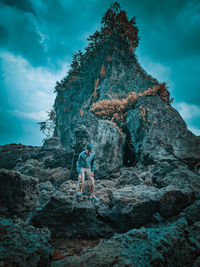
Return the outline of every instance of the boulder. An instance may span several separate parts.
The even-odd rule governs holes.
[[[98,121],[91,116],[91,120],[85,121],[85,124],[79,124],[75,130],[76,140],[73,148],[75,149],[74,168],[76,170],[76,163],[78,159],[79,153],[85,149],[88,142],[92,143],[94,147],[95,155],[95,174],[96,178],[109,178],[112,172],[119,171],[119,169],[123,164],[123,147],[125,140],[125,136],[112,122],[104,120],[98,120]]]
[[[159,213],[160,217],[166,220],[174,215],[179,213],[186,207],[192,203],[195,199],[195,193],[188,188],[180,189],[172,185],[161,189],[151,186],[143,184],[135,185],[127,185],[120,188],[116,187],[116,180],[100,180],[96,182],[96,194],[100,201],[94,203],[89,199],[90,193],[89,184],[84,184],[83,197],[77,197],[76,193],[78,190],[78,184],[72,181],[68,181],[61,185],[60,189],[50,196],[46,204],[34,214],[31,220],[32,224],[37,227],[48,226],[54,237],[81,237],[85,238],[90,237],[107,237],[116,232],[120,233],[155,221],[155,213]]]
[[[105,176],[119,169],[123,164],[123,160],[122,155],[123,147],[125,140],[125,135],[116,127],[110,121],[100,120],[98,121],[97,130],[97,134],[91,137],[90,139],[94,144],[94,150],[96,153],[96,168],[95,166],[96,171],[100,173],[100,176],[107,177]]]
[[[36,156],[40,150],[40,147],[38,146],[26,146],[26,145],[11,143],[13,144],[3,145],[5,146],[0,146],[0,168],[10,169],[10,170],[14,168],[18,163],[23,162],[32,157]]]
[[[132,142],[141,160],[145,164],[151,164],[156,162],[165,161],[171,162],[175,160],[183,161],[192,168],[200,161],[200,137],[196,136],[190,131],[187,129],[187,125],[180,115],[179,112],[170,105],[165,102],[157,95],[155,96],[147,96],[139,97],[133,109],[129,110],[126,121],[127,122],[127,126],[130,132]]]
[[[18,172],[4,169],[0,169],[0,206],[1,214],[5,214],[9,215],[20,214],[34,210],[38,205],[38,193],[37,184],[38,180],[32,177],[23,175]]]
[[[39,182],[51,181],[54,185],[59,185],[66,181],[68,179],[70,179],[70,173],[69,169],[61,167],[51,168],[46,168],[44,167],[44,163],[34,159],[28,159],[26,162],[17,164],[14,169],[14,170],[18,171],[23,174],[31,176],[36,178],[40,181]]]
[[[154,166],[152,170],[153,177],[152,178],[154,185],[155,186],[160,188],[165,187],[168,185],[172,185],[176,186],[180,188],[189,188],[195,192],[196,196],[196,198],[200,198],[200,176],[193,171],[190,170],[187,165],[181,162],[176,160],[177,161],[168,162],[164,161],[160,162],[157,162]]]
[[[197,264],[197,258],[200,252],[200,243],[193,234],[185,219],[181,218],[177,222],[165,225],[155,228],[148,228],[142,227],[139,229],[133,229],[123,234],[114,234],[114,236],[108,240],[101,241],[94,249],[89,247],[82,251],[81,255],[75,255],[71,257],[68,257],[58,262],[53,263],[52,267],[65,266],[69,267],[88,266],[152,266],[193,266],[193,263]],[[200,235],[200,229],[196,230]]]
[[[14,266],[27,267],[27,266],[32,267],[38,266],[39,267],[45,267],[50,266],[51,256],[50,233],[47,228],[37,229],[32,226],[28,226],[18,225],[14,223],[11,219],[0,218],[0,258],[1,266],[5,266],[14,267]]]
[[[51,138],[46,139],[43,144],[41,148],[43,150],[50,150],[50,151],[55,149],[59,149],[59,150],[63,149],[60,143],[60,142],[59,138],[55,137],[51,137]]]

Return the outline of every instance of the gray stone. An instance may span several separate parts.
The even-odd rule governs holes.
[[[36,186],[38,181],[38,180],[32,177],[23,175],[18,172],[4,169],[0,169],[0,206],[1,214],[12,215],[16,214],[20,214],[34,210],[38,205],[38,190]]]
[[[192,167],[194,167],[196,163],[200,161],[200,138],[196,136],[188,130],[186,124],[178,112],[170,105],[161,100],[162,99],[158,96],[144,96],[139,98],[133,109],[128,111],[127,119],[127,123],[131,136],[131,138],[137,152],[140,156],[140,160],[146,164],[151,164],[156,162],[165,161],[171,162],[175,160],[183,161]],[[147,115],[143,118],[141,113],[141,106],[145,111]]]
[[[100,201],[96,203],[92,203],[89,198],[90,194],[89,186],[85,185],[82,197],[76,197],[76,193],[78,189],[77,183],[70,181],[65,182],[55,194],[51,194],[48,201],[40,210],[36,212],[32,218],[33,225],[37,227],[46,226],[50,229],[53,235],[58,238],[61,236],[70,237],[74,236],[79,237],[107,237],[116,232],[124,232],[136,227],[144,225],[147,223],[155,221],[155,213],[157,212],[165,219],[169,218],[178,213],[193,202],[195,198],[194,192],[188,188],[180,189],[171,185],[161,189],[143,184],[137,185],[127,185],[120,188],[116,188],[117,184],[116,180],[110,181],[104,180],[96,181],[96,194]]]
[[[200,252],[200,244],[193,234],[184,218],[180,218],[177,222],[166,225],[163,225],[157,228],[147,228],[142,227],[139,229],[133,229],[123,234],[115,234],[111,239],[100,242],[98,246],[78,255],[66,258],[58,262],[53,262],[52,267],[64,266],[73,267],[83,266],[102,266],[106,267],[113,266],[184,266],[192,266],[193,262],[197,262],[197,258]]]
[[[50,266],[51,256],[50,233],[47,228],[37,229],[31,226],[26,226],[14,224],[13,220],[10,219],[0,218],[0,263],[1,266],[8,266],[12,267],[16,266],[25,267],[29,266],[32,267],[38,266],[39,267],[43,267]]]
[[[51,137],[51,138],[45,140],[41,148],[43,149],[41,150],[47,150],[58,149],[62,149],[62,146],[61,146],[59,138],[55,137]]]

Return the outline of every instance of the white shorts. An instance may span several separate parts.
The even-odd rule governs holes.
[[[94,185],[94,179],[92,175],[91,174],[91,170],[92,169],[88,168],[81,167],[81,177],[80,181],[83,182],[85,181],[85,175],[86,175],[89,181],[90,185]]]

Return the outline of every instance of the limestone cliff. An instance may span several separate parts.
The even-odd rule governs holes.
[[[122,166],[135,166],[137,163],[147,165],[162,160],[172,161],[177,160],[184,161],[193,171],[200,160],[200,137],[196,136],[188,130],[186,124],[178,112],[171,105],[170,94],[164,81],[161,85],[156,79],[147,74],[145,70],[139,64],[135,51],[121,34],[115,32],[108,37],[95,43],[93,50],[84,54],[79,51],[76,55],[75,59],[72,63],[72,68],[64,79],[56,87],[57,94],[54,105],[56,113],[56,133],[66,150],[75,150],[75,160],[81,150],[84,149],[87,142],[93,143],[96,154],[96,169],[107,173],[118,169]],[[100,160],[104,155],[106,159],[104,162]]]

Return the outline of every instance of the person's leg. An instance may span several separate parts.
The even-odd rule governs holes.
[[[82,194],[83,186],[85,178],[85,175],[84,168],[81,168],[81,177],[80,182],[81,180],[80,190],[81,195]]]
[[[82,194],[83,186],[84,182],[82,180],[80,187],[80,191]]]
[[[91,197],[94,197],[95,196],[94,189],[94,185],[91,185]]]
[[[91,174],[91,170],[89,169],[87,172],[88,179],[90,183],[91,193],[91,197],[95,197],[94,188],[94,178]]]
[[[99,200],[95,195],[94,190],[94,178],[92,177],[93,178],[91,182],[91,198],[90,196],[91,200],[92,200],[96,202],[96,201],[100,201]]]

